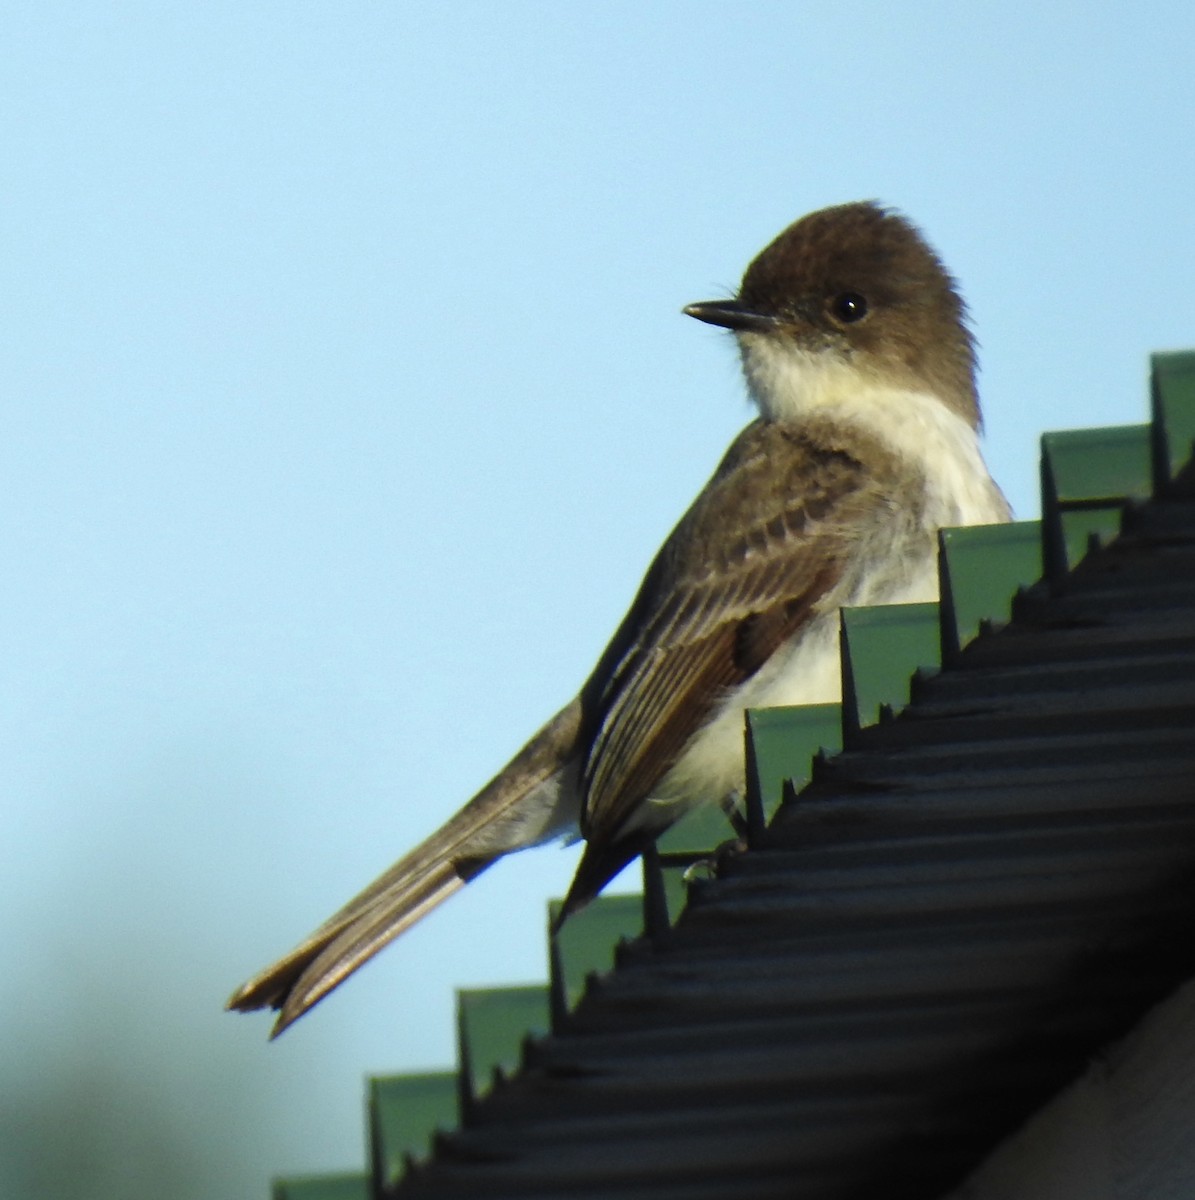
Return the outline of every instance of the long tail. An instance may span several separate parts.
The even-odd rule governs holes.
[[[581,721],[580,701],[574,701],[549,721],[487,786],[437,831],[318,928],[293,951],[239,987],[227,1004],[228,1009],[247,1011],[268,1007],[281,1010],[271,1036],[275,1037],[381,949],[503,855],[541,842],[575,827],[577,816],[576,747]]]

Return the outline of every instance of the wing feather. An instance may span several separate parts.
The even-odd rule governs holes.
[[[591,846],[616,841],[628,819],[672,765],[730,688],[744,682],[828,603],[848,566],[859,517],[884,502],[882,489],[860,460],[842,448],[815,443],[792,427],[756,422],[742,433],[707,486],[660,551],[609,654],[585,689],[594,734],[583,777],[585,800],[583,827]]]

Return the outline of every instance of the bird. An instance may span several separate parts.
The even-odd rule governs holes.
[[[870,200],[818,209],[787,227],[751,261],[733,298],[689,304],[683,313],[733,333],[756,417],[741,431],[651,563],[625,617],[577,696],[551,718],[461,810],[288,953],[235,991],[228,1009],[277,1008],[275,1037],[384,947],[505,854],[559,838],[583,837],[585,848],[558,920],[578,911],[670,825],[699,804],[725,804],[744,788],[744,712],[752,708],[839,700],[839,614],[841,607],[937,599],[937,531],[943,527],[1005,522],[1011,510],[983,460],[974,338],[957,284],[917,227],[899,211]]]

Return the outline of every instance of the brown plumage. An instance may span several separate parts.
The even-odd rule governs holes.
[[[820,610],[822,600],[844,576],[855,525],[864,511],[882,506],[883,479],[869,478],[867,465],[813,429],[794,429],[779,423],[756,421],[739,435],[712,479],[660,551],[615,642],[614,663],[602,661],[582,692],[583,707],[592,712],[594,734],[585,762],[582,831],[587,841],[585,861],[564,905],[563,916],[580,907],[642,847],[638,840],[624,847],[627,823],[726,693],[749,678]]]
[[[742,709],[747,705],[833,698],[838,608],[909,597],[936,590],[935,542],[937,526],[1007,518],[1007,508],[978,457],[972,344],[953,282],[912,225],[874,204],[858,204],[817,212],[787,230],[750,265],[736,300],[691,306],[686,312],[737,332],[750,387],[764,415],[739,434],[713,476],[658,552],[625,619],[578,696],[548,723],[459,813],[286,956],[237,990],[230,1008],[279,1007],[278,1033],[376,952],[507,852],[579,829],[587,844],[562,916],[585,905],[626,862],[695,803],[718,802],[742,782]]]

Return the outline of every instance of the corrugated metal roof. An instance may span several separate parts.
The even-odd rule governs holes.
[[[695,882],[678,921],[654,920],[653,935],[622,946],[615,970],[595,977],[571,1012],[577,984],[556,981],[552,1034],[526,1042],[521,1069],[479,1096],[472,1062],[461,1130],[437,1136],[432,1157],[397,1181],[397,1165],[376,1174],[384,1194],[404,1198],[609,1197],[621,1200],[799,1196],[811,1200],[932,1197],[958,1181],[996,1142],[1195,969],[1195,618],[1195,488],[1182,478],[1175,440],[1189,439],[1195,405],[1175,398],[1174,379],[1195,398],[1195,357],[1155,369],[1155,424],[1082,437],[1045,443],[1043,547],[1049,580],[1017,593],[1010,623],[957,648],[986,615],[960,578],[941,629],[942,671],[918,612],[892,654],[919,672],[906,710],[876,722],[876,683],[863,683],[843,722],[844,753],[816,761],[811,783],[784,803],[766,830],[756,815],[749,851],[722,857],[715,877]],[[1129,504],[1121,537],[1103,547],[1109,518],[1152,472],[1160,494]],[[1023,535],[1000,534],[1008,553],[994,568],[1011,579],[1024,577]],[[777,738],[778,719],[760,723],[755,755]],[[776,766],[754,762],[759,777],[776,778]]]

